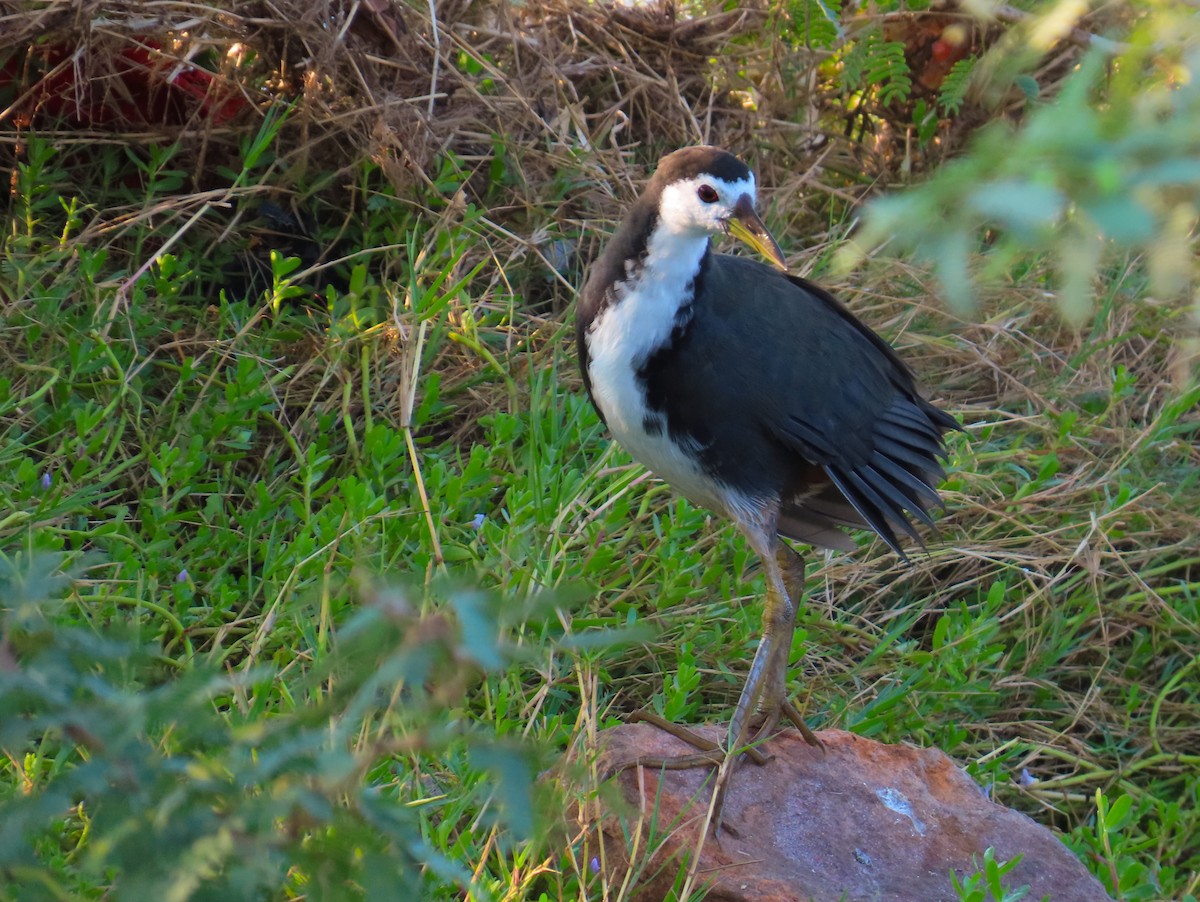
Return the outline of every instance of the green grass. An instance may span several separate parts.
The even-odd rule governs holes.
[[[583,792],[532,778],[568,748],[587,770],[583,739],[644,704],[687,721],[727,718],[757,638],[761,580],[751,554],[729,526],[680,501],[613,447],[579,389],[567,319],[529,310],[521,289],[547,276],[516,256],[474,207],[453,209],[454,165],[438,176],[445,194],[399,199],[370,166],[355,175],[352,236],[332,226],[312,237],[338,261],[317,269],[256,249],[251,220],[182,197],[171,151],[157,151],[128,184],[129,158],[110,148],[85,161],[33,139],[20,163],[0,264],[0,546],[6,569],[0,771],[0,898],[175,898],[367,895],[417,879],[427,898],[584,899],[604,892],[586,832],[560,813]],[[1044,272],[1036,262],[964,323],[929,302],[923,275],[891,264],[865,269],[842,288],[856,310],[896,341],[969,425],[956,439],[941,534],[911,569],[870,543],[859,555],[810,558],[810,593],[793,651],[793,681],[815,724],[944,748],[1000,800],[1052,827],[1119,899],[1187,899],[1200,893],[1200,559],[1197,388],[1172,376],[1180,311],[1148,301],[1137,267],[1114,271],[1089,333],[1064,329],[1040,300]],[[270,129],[249,144],[226,200],[253,204],[253,186],[271,182]],[[974,900],[1006,872],[990,858],[961,891]]]

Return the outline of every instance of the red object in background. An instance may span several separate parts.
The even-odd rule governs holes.
[[[28,123],[36,116],[65,120],[79,127],[116,126],[183,125],[195,118],[222,125],[250,106],[244,97],[212,72],[164,54],[156,40],[144,38],[136,44],[108,51],[106,56],[98,59],[93,55],[107,52],[102,49],[80,50],[62,45],[32,51],[32,59],[14,55],[0,69],[0,90],[14,89],[15,117]]]
[[[934,61],[941,63],[951,61],[954,56],[960,56],[960,48],[940,37],[931,47],[931,56]]]
[[[958,15],[925,12],[896,17],[885,22],[884,39],[902,42],[905,46],[905,55],[916,82],[926,90],[936,92],[955,63],[973,53],[976,40],[973,27]]]

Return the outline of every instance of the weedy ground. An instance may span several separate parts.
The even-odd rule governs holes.
[[[0,898],[386,897],[407,879],[428,899],[621,899],[630,888],[607,885],[586,832],[564,810],[588,801],[589,739],[643,705],[683,722],[726,719],[758,637],[762,578],[733,528],[680,500],[612,445],[582,393],[572,349],[571,290],[642,172],[620,153],[524,149],[484,131],[418,161],[421,178],[399,181],[387,155],[327,169],[281,148],[281,120],[271,118],[203,172],[192,147],[164,142],[25,135],[4,145],[11,178],[0,269],[0,533],[6,611],[0,654]],[[959,415],[938,532],[908,566],[864,535],[858,554],[809,555],[809,588],[792,654],[793,686],[814,725],[943,748],[995,797],[1054,829],[1118,900],[1191,900],[1200,894],[1200,423],[1188,305],[1151,296],[1142,260],[1116,258],[1097,286],[1092,320],[1070,328],[1056,317],[1051,266],[1036,258],[1015,261],[969,313],[948,313],[926,271],[883,258],[836,277],[827,266],[848,228],[845,183],[796,167],[780,148],[763,178],[768,218],[798,271],[826,284],[899,348],[938,401]],[[669,145],[705,136],[699,116],[673,134],[636,58],[626,71],[645,127]],[[962,899],[1017,898],[990,858],[961,888]],[[447,51],[499,84],[501,64],[447,38]],[[501,205],[489,187],[518,185],[541,206]],[[570,752],[559,787],[533,778]],[[608,143],[613,121],[591,119],[593,149]],[[537,105],[491,86],[510,111]],[[579,46],[563,15],[546,19]]]
[[[118,205],[77,169],[98,163],[34,139],[19,167],[5,236],[0,541],[14,573],[51,557],[75,579],[45,616],[53,628],[126,629],[163,671],[150,685],[187,673],[269,674],[200,702],[233,745],[337,691],[338,671],[321,670],[357,610],[400,593],[409,630],[434,646],[456,628],[469,632],[471,606],[444,600],[472,584],[496,591],[493,619],[512,654],[488,654],[492,639],[466,639],[419,717],[377,687],[360,695],[342,781],[407,804],[426,852],[452,863],[423,873],[428,896],[455,898],[467,880],[480,898],[598,898],[605,891],[585,835],[559,823],[550,842],[516,843],[491,813],[525,797],[494,795],[492,780],[529,773],[467,752],[478,737],[523,740],[551,757],[645,704],[685,722],[726,717],[757,638],[761,581],[747,547],[728,525],[683,502],[612,446],[579,389],[568,318],[506,289],[490,226],[470,204],[430,211],[394,195],[368,168],[358,176],[354,247],[379,249],[343,258],[329,279],[279,254],[257,256],[249,218],[235,233],[180,227],[194,211],[170,198],[179,178],[168,149],[142,166]],[[1200,882],[1200,747],[1197,648],[1200,619],[1200,485],[1195,387],[1181,367],[1178,308],[1146,296],[1137,260],[1117,263],[1100,289],[1093,322],[1071,330],[1056,318],[1037,262],[992,291],[970,317],[947,314],[922,272],[881,260],[836,286],[855,312],[892,340],[967,430],[954,438],[939,532],[909,567],[866,538],[857,555],[810,555],[809,590],[793,654],[794,685],[814,724],[944,748],[997,799],[1052,827],[1120,899],[1185,899]],[[89,832],[89,805],[77,799],[48,820],[18,886],[53,885],[60,898],[99,897],[110,873]],[[72,733],[64,726],[25,750],[7,748],[4,798],[35,794],[98,753],[112,724],[93,724],[93,746]],[[171,761],[171,713],[148,714],[146,760]],[[820,277],[829,245],[804,249],[801,235],[785,235],[796,268]],[[312,862],[291,867],[288,893],[304,894]],[[97,165],[129,175],[129,159],[106,149]],[[136,271],[167,236],[177,238],[139,279]],[[137,818],[167,817],[153,792]],[[251,793],[272,796],[274,774]]]

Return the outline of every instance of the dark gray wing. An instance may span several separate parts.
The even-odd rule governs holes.
[[[648,361],[644,372],[652,404],[658,398],[673,432],[689,435],[704,451],[704,465],[716,477],[747,492],[779,493],[783,500],[780,531],[800,540],[833,547],[853,547],[838,527],[868,525],[902,556],[896,529],[921,542],[911,518],[931,525],[929,511],[940,503],[935,487],[943,479],[944,431],[959,428],[955,420],[920,397],[911,373],[887,344],[823,289],[746,258],[712,255],[701,276],[693,318],[683,338]],[[713,422],[722,424],[718,434],[707,427]]]

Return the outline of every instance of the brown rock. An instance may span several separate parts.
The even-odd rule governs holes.
[[[961,879],[982,868],[983,853],[991,846],[998,861],[1022,860],[1005,878],[1006,888],[1031,887],[1025,899],[1059,902],[1098,902],[1109,899],[1101,885],[1050,831],[1017,812],[990,801],[976,783],[939,750],[883,744],[842,731],[821,731],[825,752],[805,744],[798,734],[788,729],[766,743],[773,760],[760,768],[743,761],[731,778],[720,835],[705,834],[713,772],[710,768],[664,771],[650,767],[625,769],[614,780],[635,810],[622,818],[606,815],[601,828],[609,886],[621,886],[634,859],[633,899],[645,902],[669,898],[684,861],[696,861],[696,889],[708,885],[708,902],[871,900],[877,902],[936,902],[959,899],[950,881],[952,869]],[[602,767],[641,756],[673,756],[693,751],[681,741],[648,724],[629,724],[605,731]],[[725,727],[697,727],[697,732],[713,740],[724,739]]]

